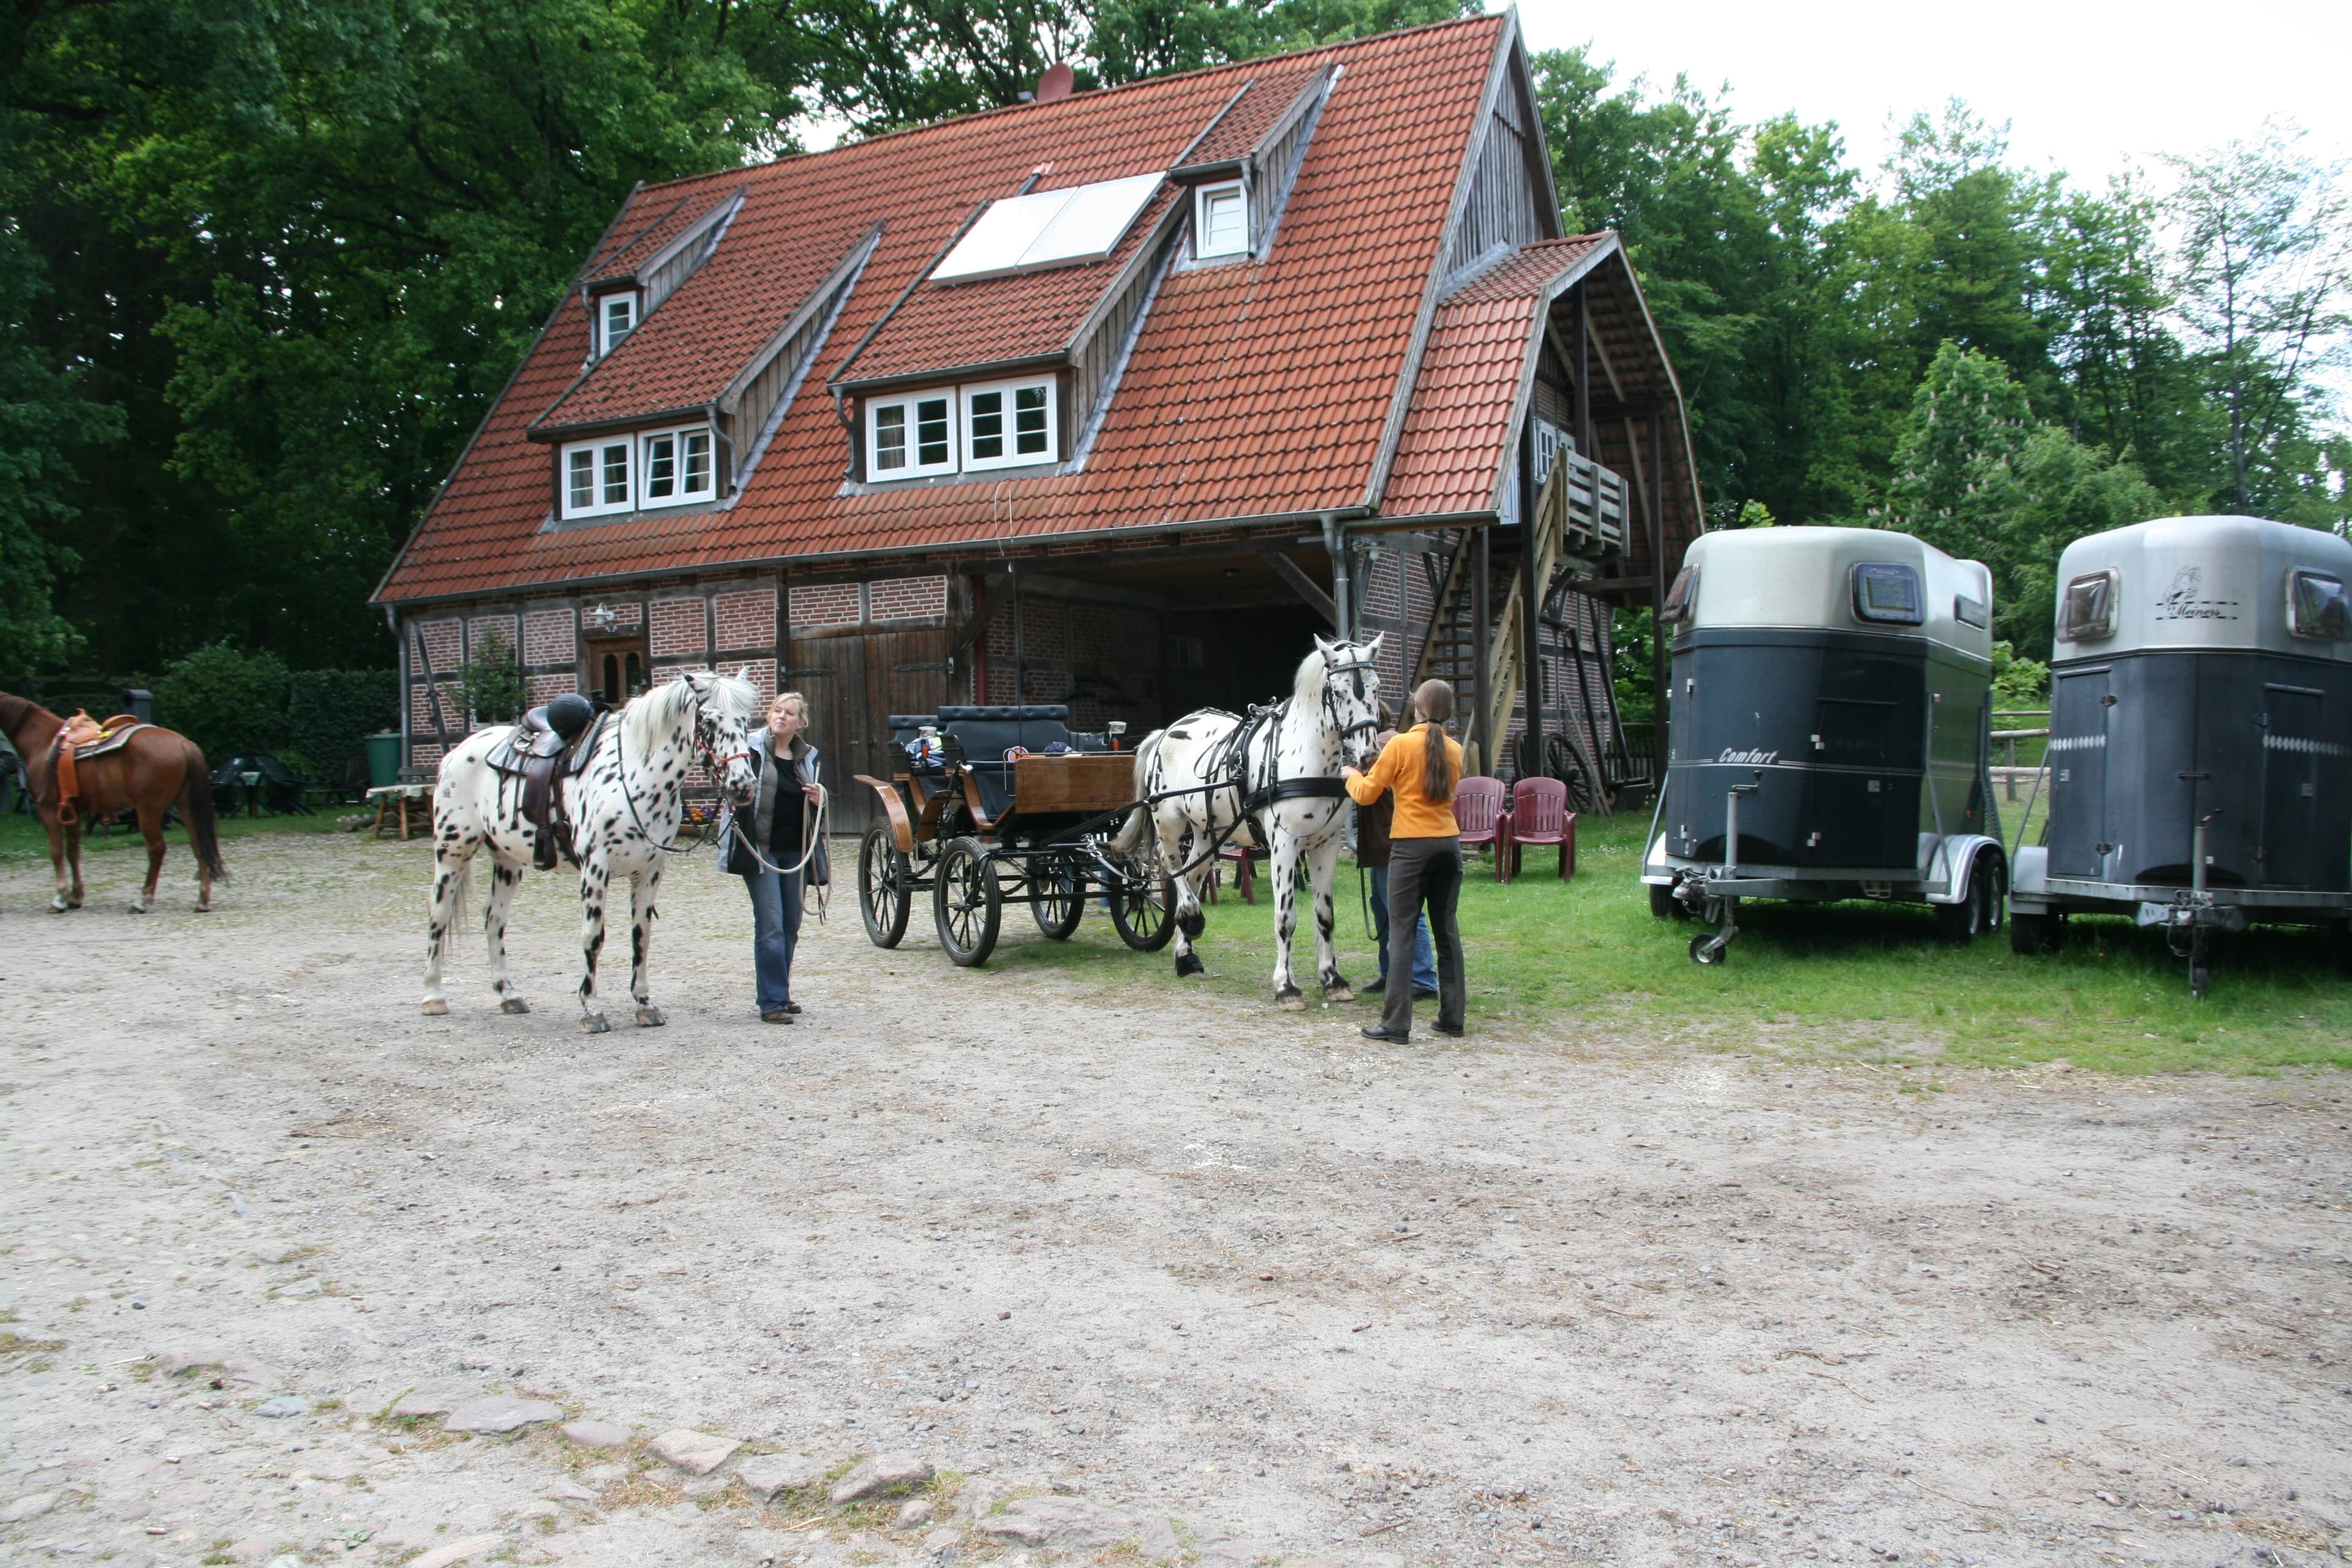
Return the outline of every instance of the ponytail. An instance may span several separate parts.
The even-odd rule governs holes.
[[[1443,727],[1454,712],[1454,694],[1451,686],[1443,680],[1433,679],[1424,682],[1413,692],[1412,702],[1417,720],[1426,721],[1423,730],[1425,752],[1423,786],[1425,799],[1434,803],[1450,802],[1458,780],[1455,767],[1448,750]]]

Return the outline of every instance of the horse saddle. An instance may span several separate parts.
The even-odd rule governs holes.
[[[523,778],[523,817],[537,830],[534,863],[538,869],[553,870],[559,851],[571,858],[571,825],[562,815],[559,780],[581,773],[593,749],[598,710],[588,699],[568,693],[527,711],[507,737],[493,747],[486,760],[493,769]]]
[[[58,803],[60,824],[69,826],[79,822],[78,802],[81,793],[77,768],[78,762],[97,758],[121,748],[135,731],[149,726],[132,715],[114,715],[102,723],[79,709],[52,741],[49,787],[37,797],[37,804]]]

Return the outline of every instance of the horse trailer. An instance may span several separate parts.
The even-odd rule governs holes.
[[[1735,933],[1741,898],[1816,902],[1854,899],[1928,903],[1946,939],[1962,942],[2000,922],[2006,866],[1990,779],[1990,574],[1901,532],[1829,527],[1778,527],[1706,534],[1693,544],[1665,605],[1674,637],[1666,780],[1654,813],[1643,870],[1654,916],[1706,919],[1718,928],[1693,938],[1690,956],[1703,963],[1719,963]]]
[[[2011,903],[2011,946],[2024,953],[2053,944],[2069,910],[2116,913],[2167,930],[2175,952],[2189,959],[2192,992],[2205,992],[2209,932],[2257,921],[2344,926],[2352,910],[2352,544],[2331,533],[2240,515],[2156,520],[2079,540],[2065,550],[2059,565],[2047,772],[2049,809],[2042,844],[2018,852]]]

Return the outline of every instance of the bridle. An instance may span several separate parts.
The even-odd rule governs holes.
[[[625,726],[617,722],[614,726],[616,772],[625,806],[642,839],[660,854],[688,856],[705,841],[715,841],[719,836],[715,832],[698,835],[695,843],[683,851],[676,847],[675,834],[670,844],[654,846],[637,808],[635,793],[627,778]],[[749,760],[753,753],[748,749],[720,756],[706,737],[705,730],[716,728],[717,718],[704,710],[700,697],[697,698],[693,735],[694,747],[709,762],[714,779],[722,779],[728,764],[738,760]]]
[[[1360,658],[1342,663],[1327,663],[1322,699],[1326,715],[1345,749],[1345,743],[1350,737],[1362,732],[1378,733],[1381,728],[1376,716],[1370,716],[1352,723],[1343,723],[1338,707],[1336,676],[1352,675],[1353,696],[1370,705],[1370,694],[1365,689],[1365,671],[1372,671],[1377,679],[1377,666],[1370,658]]]

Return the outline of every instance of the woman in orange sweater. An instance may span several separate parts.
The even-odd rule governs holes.
[[[1436,953],[1439,985],[1437,1032],[1454,1038],[1463,1036],[1465,1004],[1463,959],[1456,914],[1463,873],[1458,825],[1450,806],[1463,767],[1464,749],[1443,730],[1454,710],[1454,692],[1446,682],[1432,679],[1412,693],[1415,727],[1390,741],[1368,774],[1350,766],[1342,770],[1347,788],[1358,804],[1370,805],[1392,790],[1395,798],[1388,884],[1390,972],[1393,977],[1411,974],[1413,937],[1424,902]],[[1367,1037],[1398,1043],[1410,1040],[1412,996],[1409,984],[1386,988],[1382,1021],[1361,1031]]]

